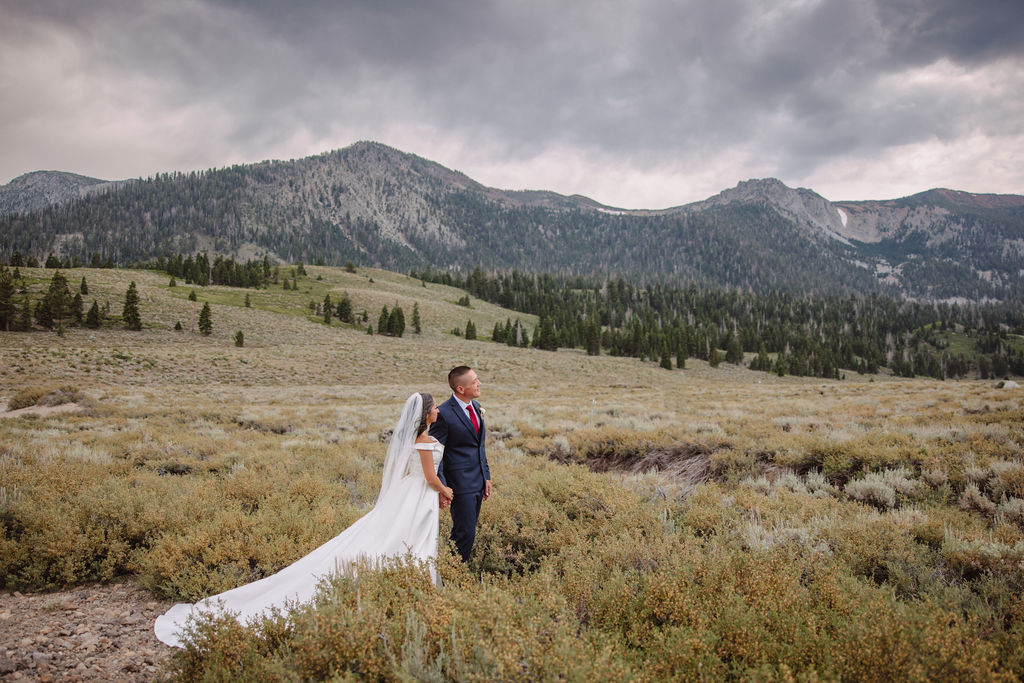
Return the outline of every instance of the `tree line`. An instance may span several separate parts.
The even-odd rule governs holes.
[[[753,369],[784,374],[839,378],[846,371],[874,374],[884,367],[901,376],[947,377],[1024,375],[1024,352],[1010,344],[1010,334],[1024,334],[1024,312],[1015,306],[1000,304],[922,303],[891,298],[881,294],[804,296],[783,292],[760,294],[736,289],[677,287],[657,283],[642,287],[622,278],[595,280],[518,272],[487,273],[477,268],[467,274],[448,271],[410,271],[410,276],[465,289],[480,299],[540,318],[531,335],[518,320],[496,325],[490,336],[496,342],[547,349],[581,348],[593,355],[604,353],[656,361],[667,367],[684,367],[686,358],[697,358],[715,365],[721,362],[746,363]],[[971,340],[970,352],[950,350],[950,341],[956,334]]]

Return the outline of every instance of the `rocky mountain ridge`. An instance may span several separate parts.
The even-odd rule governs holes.
[[[0,217],[0,256],[13,252],[113,255],[117,261],[148,259],[163,253],[205,250],[245,257],[266,253],[286,261],[354,262],[400,269],[426,266],[461,269],[476,266],[569,274],[627,274],[641,278],[766,290],[863,292],[888,289],[919,298],[1024,298],[1024,197],[934,190],[900,199],[835,203],[806,188],[791,188],[775,178],[748,180],[703,201],[660,210],[631,210],[605,206],[588,198],[543,191],[505,191],[488,187],[439,164],[374,142],[363,143],[295,161],[271,161],[203,172],[166,174],[128,183],[109,183],[70,174],[28,175],[0,188],[1,208],[51,200],[47,206]]]
[[[0,216],[18,212],[29,212],[83,197],[96,192],[101,192],[121,184],[127,181],[108,181],[72,173],[57,171],[34,171],[17,177],[5,185],[0,185]]]

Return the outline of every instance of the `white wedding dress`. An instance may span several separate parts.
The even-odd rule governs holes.
[[[269,612],[273,608],[284,608],[286,603],[307,602],[313,598],[318,582],[324,577],[343,570],[348,563],[361,558],[376,560],[410,554],[415,558],[427,562],[435,585],[440,585],[436,566],[439,512],[439,494],[428,486],[416,449],[432,451],[434,471],[440,463],[444,448],[441,443],[405,444],[402,450],[407,452],[396,463],[390,452],[385,465],[381,492],[373,509],[341,533],[294,563],[272,575],[192,604],[178,603],[155,621],[154,630],[158,639],[168,645],[182,647],[182,628],[190,618],[211,612],[232,613],[242,623]]]

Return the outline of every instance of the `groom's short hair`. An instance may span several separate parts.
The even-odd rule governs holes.
[[[451,370],[448,375],[448,383],[452,391],[455,392],[461,380],[466,374],[472,370],[472,368],[465,365],[460,365]]]

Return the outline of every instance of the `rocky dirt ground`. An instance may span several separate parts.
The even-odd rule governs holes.
[[[28,594],[0,592],[0,681],[130,681],[149,681],[164,678],[167,671],[166,664],[172,650],[155,639],[152,628],[155,618],[171,605],[171,601],[157,599],[148,591],[131,582],[81,586],[58,592]]]

